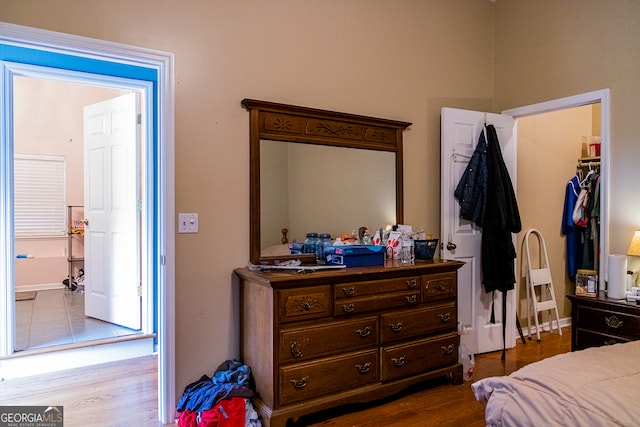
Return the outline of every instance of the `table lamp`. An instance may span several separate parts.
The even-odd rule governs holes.
[[[640,230],[635,230],[634,234],[628,249],[627,254],[629,256],[640,257]],[[637,271],[633,271],[633,281],[632,279],[633,286],[636,286],[637,278]]]

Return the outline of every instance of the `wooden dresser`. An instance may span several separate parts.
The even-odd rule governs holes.
[[[394,261],[383,267],[367,267],[317,271],[305,274],[289,271],[258,272],[238,268],[235,273],[239,279],[241,307],[241,360],[251,368],[255,379],[258,397],[253,401],[266,426],[284,426],[287,420],[342,404],[375,400],[398,392],[413,384],[441,376],[449,376],[454,384],[462,384],[462,366],[458,361],[457,306],[457,270],[464,264],[458,261],[419,261],[413,266],[400,266]]]
[[[593,347],[631,341],[640,339],[640,305],[624,300],[608,299],[602,291],[598,297],[590,297],[571,295],[567,297],[572,303],[572,351]]]

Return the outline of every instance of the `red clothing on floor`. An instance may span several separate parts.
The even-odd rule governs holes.
[[[188,410],[182,411],[177,424],[181,427],[245,427],[245,398],[241,397],[235,397],[230,399],[224,399],[211,409],[203,411],[198,413]]]

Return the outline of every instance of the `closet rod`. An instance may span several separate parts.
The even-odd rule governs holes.
[[[599,167],[600,165],[600,161],[592,161],[592,159],[578,159],[577,168],[584,167]]]

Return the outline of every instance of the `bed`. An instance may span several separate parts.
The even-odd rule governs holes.
[[[640,426],[640,340],[632,342],[588,349],[558,355],[527,365],[507,376],[490,377],[474,382],[471,386],[477,400],[485,405],[486,426]]]

